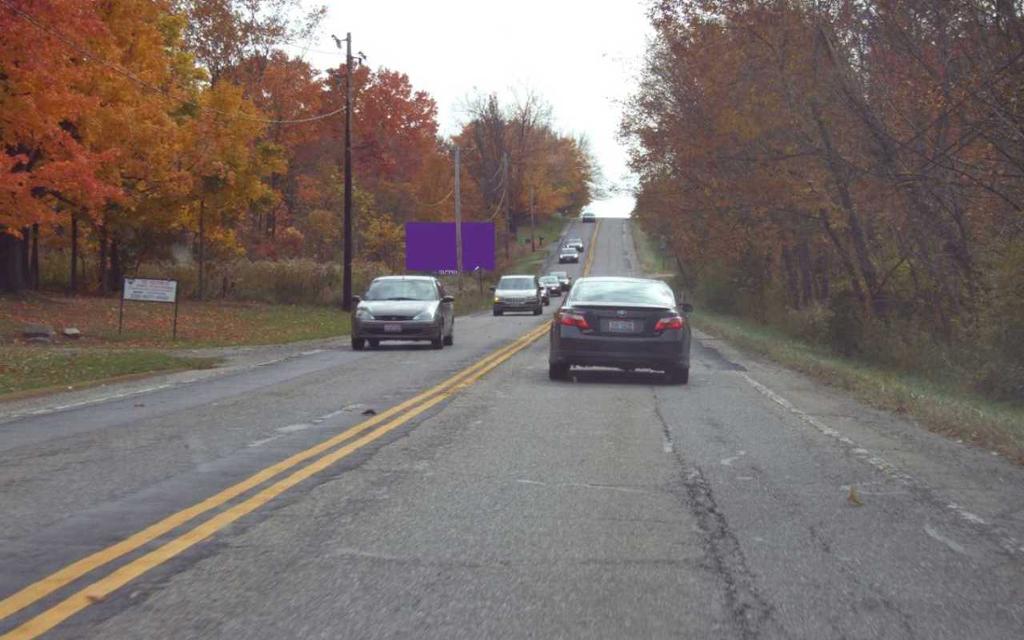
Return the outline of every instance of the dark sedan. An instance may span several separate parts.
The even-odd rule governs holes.
[[[430,276],[387,276],[374,279],[364,297],[353,296],[356,306],[352,315],[351,343],[354,350],[362,350],[368,341],[371,348],[376,348],[382,340],[429,340],[435,349],[441,349],[445,345],[452,345],[454,340],[454,320],[453,297],[448,295],[440,281]]]
[[[572,277],[568,275],[568,273],[564,271],[554,271],[547,275],[557,277],[561,286],[562,291],[565,292],[569,291],[572,285]]]
[[[625,370],[652,369],[665,372],[672,383],[686,384],[689,376],[691,331],[686,314],[692,310],[692,305],[677,302],[674,294],[663,281],[645,279],[613,277],[585,277],[577,280],[562,307],[555,315],[550,329],[549,376],[554,380],[568,379],[571,366],[620,368]]]
[[[550,297],[553,296],[562,297],[562,284],[558,277],[554,275],[540,276],[539,281],[542,286],[545,287]]]

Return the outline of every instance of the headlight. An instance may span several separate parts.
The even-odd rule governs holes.
[[[373,320],[374,317],[367,308],[356,308],[356,317],[360,319],[367,320]]]
[[[496,296],[495,295],[494,302],[495,303],[499,303],[502,301],[500,297]]]
[[[418,321],[431,321],[434,317],[434,312],[430,310],[425,310],[414,317],[413,320]]]

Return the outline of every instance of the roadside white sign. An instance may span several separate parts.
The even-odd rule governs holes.
[[[123,292],[123,300],[175,303],[176,299],[177,281],[173,280],[145,279],[139,278],[125,278]]]

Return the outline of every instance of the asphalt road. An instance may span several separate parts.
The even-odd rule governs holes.
[[[676,637],[691,638],[1024,638],[1024,471],[1001,458],[939,436],[697,333],[689,386],[666,385],[657,373],[578,370],[570,383],[548,381],[545,325],[558,299],[543,317],[466,315],[456,321],[455,346],[439,351],[405,345],[356,353],[339,343],[242,362],[226,371],[163,378],[128,389],[105,389],[0,411],[0,633],[11,637],[100,638]],[[590,235],[598,225],[579,225],[593,274],[636,274],[638,267],[628,221],[602,220],[593,246]],[[534,329],[539,341],[516,340]]]

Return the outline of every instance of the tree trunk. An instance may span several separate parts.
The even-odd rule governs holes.
[[[34,290],[39,290],[40,284],[39,249],[39,238],[40,232],[38,223],[32,224],[32,254],[30,262],[30,284]]]
[[[23,271],[23,260],[21,255],[23,243],[12,235],[0,229],[0,291],[11,292],[21,292],[25,287],[25,275]]]
[[[812,303],[814,298],[813,291],[813,276],[812,261],[807,239],[801,239],[795,250],[797,263],[797,267],[799,274],[801,305],[805,306]]]
[[[20,256],[22,263],[21,265],[22,279],[26,287],[30,279],[30,271],[31,267],[30,256],[30,248],[31,250],[30,237],[31,227],[27,226],[21,228],[21,247]]]
[[[797,272],[791,250],[788,246],[784,246],[781,253],[781,259],[786,278],[787,292],[789,300],[790,306],[797,309],[801,308],[801,302],[799,289]]]
[[[123,277],[124,277],[122,263],[116,233],[111,237],[110,248],[110,268],[108,274],[108,290],[113,291],[120,291],[122,287]]]
[[[77,215],[72,212],[71,219],[71,252],[69,282],[69,294],[73,294],[77,293],[78,287],[77,275],[78,271],[78,222]]]
[[[850,285],[861,306],[866,308],[866,297],[858,274],[855,265],[842,244],[841,240],[829,222],[827,212],[823,210],[819,212],[819,217],[824,229],[834,246],[849,279]]]
[[[201,198],[200,202],[199,225],[199,248],[197,295],[198,299],[203,300],[205,289],[205,280],[204,282],[205,273],[205,200]]]
[[[844,160],[835,148],[829,131],[817,106],[812,104],[811,108],[825,153],[826,164],[831,174],[838,194],[839,204],[847,219],[847,235],[851,243],[856,263],[867,290],[867,298],[861,297],[861,301],[870,303],[869,309],[877,318],[885,315],[885,305],[877,286],[878,278],[874,263],[871,259],[862,222],[851,195],[849,173]]]
[[[109,284],[107,267],[108,263],[108,235],[106,223],[100,225],[98,229],[99,241],[99,262],[97,274],[97,279],[100,291],[103,295],[109,293]]]

